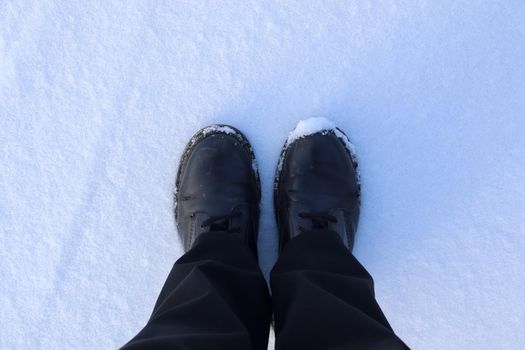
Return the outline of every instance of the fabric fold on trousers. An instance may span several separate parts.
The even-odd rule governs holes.
[[[273,306],[276,336],[276,350],[311,349],[335,350],[340,349],[407,349],[406,345],[395,335],[375,299],[372,278],[346,248],[336,233],[328,230],[318,230],[302,234],[288,242],[271,274],[272,304],[265,279],[259,269],[255,255],[243,242],[241,234],[209,232],[199,237],[192,248],[176,262],[161,292],[148,324],[122,349],[172,349],[205,350],[209,349],[250,350],[266,350]]]
[[[201,349],[266,350],[268,341],[271,316],[271,308],[268,288],[254,255],[243,242],[239,234],[214,232],[200,236],[192,248],[176,262],[161,292],[148,323],[140,333],[122,348],[125,349]]]
[[[373,279],[364,268],[347,249],[335,232],[327,230],[315,230],[301,234],[287,243],[271,273],[271,285],[275,318],[276,346],[277,350],[308,349],[376,349],[404,349],[408,348],[394,333],[375,299]]]

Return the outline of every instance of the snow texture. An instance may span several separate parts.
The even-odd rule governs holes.
[[[394,329],[413,349],[525,349],[525,76],[525,2],[520,0],[492,1],[419,0],[354,1],[350,0],[220,1],[105,1],[2,0],[0,6],[0,246],[0,349],[115,349],[131,338],[145,323],[172,264],[182,253],[174,222],[173,193],[178,161],[190,136],[206,125],[224,123],[237,127],[250,139],[259,163],[263,192],[259,249],[261,267],[267,276],[276,258],[276,235],[271,189],[281,147],[299,121],[313,116],[327,117],[343,130],[357,146],[362,185],[362,215],[354,253],[375,278],[377,298]]]

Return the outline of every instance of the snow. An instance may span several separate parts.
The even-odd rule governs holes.
[[[314,117],[304,120],[300,120],[297,125],[295,129],[289,134],[286,142],[286,146],[291,144],[298,139],[319,132],[324,132],[328,131],[332,132],[343,142],[345,146],[351,154],[355,156],[356,154],[355,146],[350,142],[347,135],[346,135],[338,129],[336,124],[332,121],[328,119],[321,117]]]
[[[203,134],[206,135],[212,132],[216,132],[224,134],[229,134],[231,135],[236,134],[235,130],[229,126],[225,125],[219,125],[215,124],[210,126],[205,127],[202,131]]]
[[[500,1],[315,1],[311,0],[263,1],[99,1],[5,0],[0,2],[0,308],[0,349],[114,349],[126,342],[144,325],[173,262],[182,254],[173,219],[173,190],[178,161],[188,140],[199,128],[216,123],[232,124],[248,136],[257,156],[263,191],[259,249],[261,267],[267,276],[276,258],[276,230],[273,215],[271,189],[281,147],[299,121],[316,115],[330,119],[348,135],[357,148],[362,185],[362,215],[354,253],[375,278],[377,298],[394,329],[413,349],[519,349],[525,348],[525,230],[525,2],[516,0]]]
[[[328,131],[328,130],[332,131],[336,129],[336,124],[330,120],[323,117],[314,117],[304,120],[300,120],[294,130],[289,133],[286,143],[286,145],[290,145],[295,141],[306,136],[319,132]]]

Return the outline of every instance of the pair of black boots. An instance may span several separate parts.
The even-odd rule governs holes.
[[[230,126],[218,125],[203,129],[192,138],[183,155],[176,182],[176,221],[185,249],[189,250],[198,236],[209,231],[243,232],[245,242],[257,255],[257,235],[259,219],[260,184],[254,155],[250,143],[240,131]],[[291,239],[306,231],[313,229],[330,229],[337,233],[348,248],[352,250],[359,214],[360,189],[356,161],[346,145],[350,142],[340,130],[325,130],[289,140],[283,148],[274,187],[274,201],[280,239],[279,250]]]
[[[275,317],[276,349],[407,349],[406,345],[396,336],[375,300],[372,278],[351,254],[360,211],[360,188],[356,162],[345,134],[340,129],[328,129],[309,134],[290,137],[283,148],[274,186],[274,202],[279,234],[279,259],[271,274],[272,298],[257,263],[257,240],[259,216],[260,186],[254,154],[246,137],[234,127],[215,125],[201,130],[190,141],[184,152],[176,180],[176,223],[186,252],[175,264],[164,286],[146,327],[123,348],[128,349],[267,349],[270,320]]]

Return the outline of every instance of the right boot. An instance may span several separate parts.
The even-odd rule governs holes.
[[[198,237],[203,234],[212,234],[216,232],[227,232],[239,235],[257,257],[257,234],[259,219],[260,185],[255,159],[251,146],[245,136],[238,130],[230,126],[222,125],[213,125],[201,130],[193,136],[186,147],[177,173],[175,199],[175,215],[178,232],[181,238],[185,251],[189,250]]]
[[[299,129],[309,129],[305,125],[308,121],[300,122],[283,147],[274,185],[274,206],[279,232],[279,252],[293,238],[312,230],[330,230],[336,232],[346,247],[352,251],[360,213],[360,188],[356,159],[351,150],[351,145],[347,137],[341,130],[334,127],[320,130],[313,133],[299,136],[292,136],[300,134]]]

